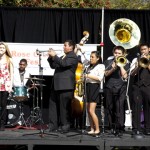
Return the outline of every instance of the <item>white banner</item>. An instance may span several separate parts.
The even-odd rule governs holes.
[[[7,43],[9,47],[10,51],[12,55],[14,66],[16,68],[20,67],[19,66],[19,61],[24,58],[27,59],[28,63],[27,69],[28,69],[32,76],[33,75],[41,75],[40,68],[39,70],[40,66],[43,68],[43,75],[47,75],[51,76],[54,74],[54,70],[50,68],[50,67],[47,61],[48,55],[48,49],[51,48],[55,50],[58,55],[59,56],[63,55],[63,44],[48,44],[26,43]],[[97,48],[98,44],[86,44],[82,46],[80,46],[83,52],[84,50],[85,54],[84,54],[86,58],[87,59],[89,60],[90,59],[90,55],[91,51],[93,51],[97,50]],[[41,56],[36,53],[37,49],[38,50],[41,52]],[[83,58],[84,56],[82,55],[82,59]],[[40,62],[42,63],[39,63]]]

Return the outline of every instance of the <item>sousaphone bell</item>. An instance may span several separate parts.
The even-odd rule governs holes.
[[[122,18],[115,20],[110,26],[109,31],[109,35],[112,42],[117,46],[122,46],[126,49],[130,49],[138,45],[141,37],[141,33],[139,28],[136,24],[136,23],[129,19],[123,18]]]

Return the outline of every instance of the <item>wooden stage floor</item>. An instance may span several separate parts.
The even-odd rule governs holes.
[[[121,149],[137,149],[143,149],[149,150],[150,146],[150,136],[145,136],[144,134],[143,138],[139,139],[132,137],[131,130],[126,130],[124,134],[121,136],[116,136],[108,131],[107,130],[103,133],[96,137],[94,136],[87,135],[85,131],[83,130],[76,129],[64,134],[57,132],[53,133],[48,131],[48,130],[45,126],[43,127],[36,127],[26,128],[21,126],[13,128],[6,128],[5,131],[0,131],[0,150],[43,150],[49,150],[47,149],[56,150],[54,149],[61,150],[63,149],[68,150],[76,150],[80,149],[84,150],[111,150],[116,148]]]

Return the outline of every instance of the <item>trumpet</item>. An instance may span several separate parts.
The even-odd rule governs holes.
[[[139,66],[143,68],[148,68],[148,67],[150,63],[150,55],[149,53],[148,58],[142,57],[139,59]]]
[[[36,52],[37,55],[41,55],[41,53],[48,52],[50,50],[54,50],[51,48],[48,50],[41,50],[37,49]],[[53,51],[57,51],[61,53],[63,51],[61,50],[55,50]]]
[[[115,61],[115,62],[117,65],[118,66],[125,66],[127,63],[127,58],[124,56],[118,56]]]

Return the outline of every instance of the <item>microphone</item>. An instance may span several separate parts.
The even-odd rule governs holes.
[[[38,56],[39,54],[39,50],[37,48],[36,53]]]
[[[86,66],[90,65],[90,60],[89,62],[86,58],[83,62],[83,65]]]
[[[41,53],[37,48],[36,53],[36,54],[41,56]]]

